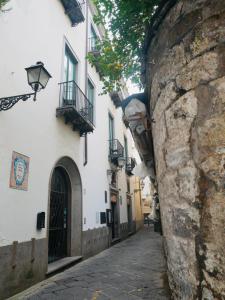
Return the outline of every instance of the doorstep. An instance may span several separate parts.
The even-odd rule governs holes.
[[[48,265],[48,269],[46,275],[48,276],[53,274],[54,273],[58,272],[58,271],[70,266],[80,261],[83,257],[81,256],[74,256],[72,257],[66,257],[62,259],[56,261],[49,264]]]
[[[115,238],[111,240],[111,245],[113,245],[119,243],[121,240],[121,238]]]

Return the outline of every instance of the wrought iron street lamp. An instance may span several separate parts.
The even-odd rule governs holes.
[[[124,157],[118,157],[118,166],[121,170],[124,166],[125,164],[125,160],[126,161]]]
[[[145,186],[145,184],[143,180],[140,182],[141,191],[142,190],[143,190]]]
[[[31,97],[33,96],[33,100],[36,101],[36,95],[40,90],[45,88],[49,80],[52,76],[49,73],[45,68],[43,63],[41,62],[40,62],[35,63],[37,64],[24,69],[27,71],[27,77],[28,83],[31,87],[33,89],[34,93],[12,96],[8,97],[0,98],[0,111],[5,110],[7,110],[14,106],[19,100],[25,101]]]

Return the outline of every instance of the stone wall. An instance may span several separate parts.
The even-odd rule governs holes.
[[[91,256],[95,255],[111,246],[112,239],[111,235],[111,231],[110,227],[100,227],[102,228],[97,228],[86,230],[88,231],[83,231],[82,236],[83,243],[82,250],[82,256],[85,258],[91,257]],[[119,226],[119,240],[121,240],[126,239],[129,235],[128,224],[127,222],[125,223],[121,223]],[[136,229],[136,224],[134,221],[132,224],[132,233],[135,233]]]
[[[109,231],[108,227],[101,227],[103,228],[98,228],[90,229],[86,231],[83,231],[82,236],[82,257],[87,258],[96,254],[106,249],[110,246],[110,240]]]
[[[225,0],[179,0],[163,17],[162,21],[149,41],[146,53],[146,85],[148,92],[150,104],[150,113],[155,122],[152,126],[159,196],[168,267],[170,285],[172,289],[174,299],[225,299]]]
[[[47,239],[33,239],[30,241],[21,243],[15,242],[11,245],[0,247],[0,299],[5,299],[15,294],[44,279],[46,274],[48,261],[47,253]]]

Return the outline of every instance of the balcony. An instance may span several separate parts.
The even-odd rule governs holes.
[[[82,6],[84,3],[83,1],[82,5],[78,0],[61,0],[61,1],[63,5],[65,10],[65,15],[66,13],[71,21],[73,27],[80,23],[84,21],[85,19],[82,10]]]
[[[118,166],[118,159],[119,157],[123,157],[124,155],[124,149],[120,142],[116,139],[112,139],[114,140],[109,140],[109,159],[111,162],[112,163]]]
[[[126,163],[125,168],[127,175],[131,176],[132,174],[133,176],[132,172],[136,164],[136,163],[135,159],[131,157],[127,157],[126,159]]]
[[[74,81],[69,81],[67,82],[59,83],[60,87],[60,101],[59,106],[56,110],[56,116],[58,117],[63,116],[66,124],[68,123],[72,124],[74,131],[79,131],[81,136],[94,130],[93,119],[93,106],[85,95]]]
[[[98,56],[100,55],[99,42],[99,38],[97,37],[92,37],[88,39],[88,52],[93,54],[94,56]]]
[[[119,106],[121,106],[121,103],[123,99],[123,96],[121,92],[119,91],[114,91],[110,93],[110,96],[113,102],[117,109]]]

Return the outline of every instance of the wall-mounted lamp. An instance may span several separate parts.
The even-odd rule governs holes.
[[[142,191],[144,189],[145,185],[144,181],[141,181],[140,186]]]
[[[25,94],[21,95],[0,98],[0,111],[9,109],[12,107],[20,100],[26,101],[28,99],[33,96],[33,100],[35,101],[36,99],[36,95],[40,90],[45,88],[49,80],[52,76],[49,73],[44,67],[44,64],[41,62],[40,62],[35,63],[37,64],[24,69],[27,71],[27,77],[28,83],[31,87],[33,89],[34,93]]]
[[[118,166],[121,170],[124,166],[126,161],[124,157],[120,156],[122,157],[118,157]]]
[[[107,173],[108,182],[111,184],[112,180],[112,177],[113,171],[109,169],[108,168]]]

